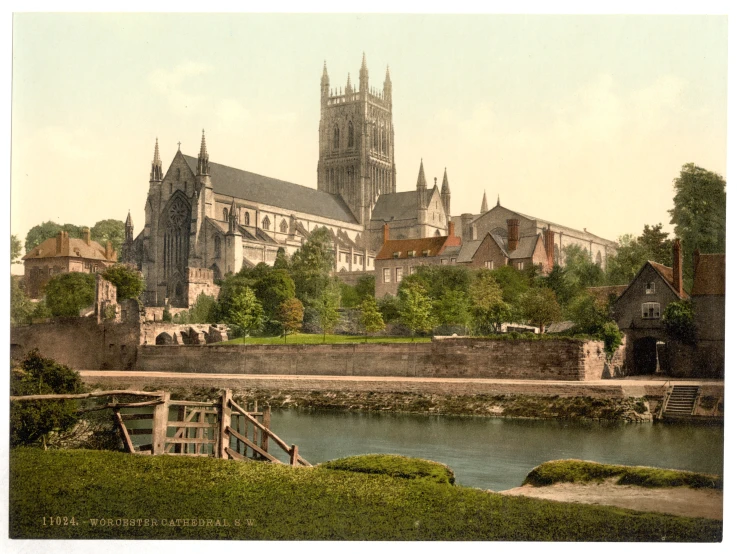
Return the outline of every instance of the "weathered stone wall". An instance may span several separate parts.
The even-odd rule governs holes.
[[[106,322],[99,325],[95,318],[71,318],[67,320],[11,328],[11,358],[21,360],[29,350],[37,347],[43,356],[51,358],[58,362],[76,369],[109,369],[121,370],[134,369],[136,365],[139,328],[138,322]]]
[[[602,343],[561,340],[501,340],[454,339],[434,341],[430,343],[309,345],[212,345],[202,348],[190,346],[141,346],[139,350],[138,369],[148,371],[168,371],[247,374],[372,376],[566,380],[575,381],[599,379],[606,375]]]

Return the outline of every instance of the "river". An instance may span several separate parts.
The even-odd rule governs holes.
[[[679,424],[639,424],[612,422],[508,419],[496,418],[321,412],[304,412],[288,410],[275,410],[272,414],[271,428],[288,443],[299,445],[301,455],[313,464],[347,456],[371,453],[389,453],[434,460],[448,465],[454,470],[457,484],[499,491],[520,486],[528,472],[540,463],[551,460],[573,458],[613,464],[642,465],[723,474],[723,427]]]

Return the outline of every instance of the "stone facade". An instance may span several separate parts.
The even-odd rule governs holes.
[[[55,275],[68,272],[97,273],[102,272],[117,261],[117,252],[113,250],[109,240],[105,247],[90,239],[90,229],[85,229],[83,239],[70,238],[68,232],[62,231],[55,237],[46,240],[23,256],[25,289],[30,298],[38,298],[42,296],[45,285]]]

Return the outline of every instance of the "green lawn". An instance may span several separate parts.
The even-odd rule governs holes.
[[[363,343],[366,341],[366,337],[359,335],[326,335],[324,339],[322,334],[301,334],[296,334],[288,335],[286,344],[322,344],[325,342],[326,344]],[[285,344],[284,336],[278,337],[249,337],[245,339],[245,344],[267,345],[276,344]],[[397,337],[377,336],[375,337],[368,337],[368,343],[405,343],[412,342],[412,337]],[[244,344],[244,338],[237,338],[228,341],[224,341],[216,344]],[[415,337],[414,342],[419,343],[428,342],[432,341],[430,337]]]
[[[336,470],[325,466],[304,468],[203,458],[137,456],[107,451],[16,449],[10,452],[10,538],[161,539],[398,540],[675,541],[721,541],[722,522],[637,512],[609,507],[551,502],[537,499],[505,496],[450,484],[450,474],[410,460],[404,469],[401,461],[379,458],[362,462],[354,458],[332,463]]]

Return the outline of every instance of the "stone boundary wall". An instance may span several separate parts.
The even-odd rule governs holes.
[[[523,340],[444,339],[426,343],[309,345],[273,345],[139,346],[137,370],[153,371],[240,374],[365,376],[400,377],[432,377],[579,381],[600,379],[607,375],[602,343],[597,341],[547,340]]]

